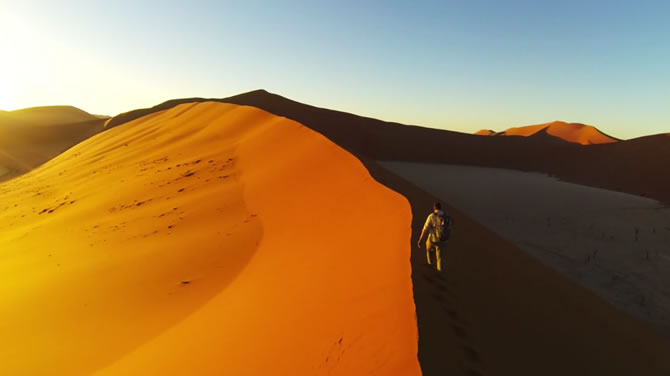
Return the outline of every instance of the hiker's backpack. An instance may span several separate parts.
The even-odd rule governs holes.
[[[450,217],[443,213],[441,214],[435,214],[438,218],[437,225],[435,229],[436,233],[436,237],[438,241],[443,242],[448,240],[450,235]]]

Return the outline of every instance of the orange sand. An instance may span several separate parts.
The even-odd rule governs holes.
[[[30,173],[0,185],[0,331],[1,375],[60,375],[315,375],[420,374],[417,358],[417,330],[410,278],[409,249],[411,213],[407,199],[375,182],[356,158],[315,132],[295,122],[253,108],[208,102],[183,105],[147,116],[92,137]]]
[[[484,129],[482,129],[474,133],[476,135],[490,136],[495,134],[496,132],[492,130]]]

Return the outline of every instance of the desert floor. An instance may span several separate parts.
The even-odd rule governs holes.
[[[452,205],[518,246],[547,265],[577,281],[617,307],[651,324],[666,336],[670,336],[670,217],[670,209],[653,200],[637,196],[564,182],[541,174],[502,169],[449,165],[396,162],[381,162],[382,165]]]

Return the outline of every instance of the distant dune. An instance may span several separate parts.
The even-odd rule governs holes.
[[[475,135],[494,136],[518,136],[529,137],[536,136],[543,133],[556,137],[565,141],[584,145],[601,144],[618,142],[619,140],[605,134],[593,126],[586,125],[579,123],[568,123],[560,121],[555,121],[550,123],[510,128],[501,132],[495,132],[491,130],[481,130],[475,133]]]
[[[100,119],[100,116],[93,115],[75,107],[71,106],[44,106],[42,107],[36,107],[28,108],[7,112],[10,116],[18,120],[35,125],[54,125],[83,122]]]
[[[473,133],[476,135],[480,135],[487,136],[494,135],[496,132],[492,130],[484,129],[483,129]]]
[[[51,106],[47,107],[37,107],[7,112],[0,112],[0,182],[29,171],[59,154],[78,143],[101,131],[106,119],[94,116],[72,106]]]
[[[411,212],[407,199],[374,181],[360,161],[319,134],[299,124],[258,109],[219,103],[183,104],[96,135],[22,177],[0,184],[0,291],[1,375],[12,375],[420,375],[417,357],[417,330],[410,278],[409,250]],[[371,236],[371,224],[385,235]]]
[[[4,111],[0,111],[0,130],[4,127],[11,126],[13,127],[28,124],[25,120],[15,116],[12,116],[10,112]]]

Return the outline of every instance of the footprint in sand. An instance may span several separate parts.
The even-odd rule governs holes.
[[[450,301],[451,297],[448,298],[449,290],[445,284],[444,279],[440,276],[436,276],[423,275],[423,277],[435,290],[431,293],[432,297],[440,303],[446,316],[452,331],[457,338],[462,342],[461,346],[467,363],[471,366],[465,370],[466,375],[478,376],[482,376],[482,373],[476,370],[482,363],[481,357],[479,353],[472,345],[470,341],[470,336],[466,327],[461,317],[453,307],[454,303]]]
[[[434,298],[438,301],[443,303],[447,301],[447,299],[441,294],[437,292],[433,292],[432,294],[433,298]]]
[[[471,347],[466,345],[467,346],[463,346],[463,350],[466,356],[472,363],[477,364],[481,364],[481,359],[479,354],[476,350]]]
[[[472,369],[467,369],[466,371],[466,375],[469,376],[482,376],[484,375],[480,372],[476,370]]]
[[[463,323],[463,321],[455,310],[449,309],[446,307],[444,307],[447,314],[453,323],[454,322],[459,323]]]
[[[454,334],[461,339],[465,340],[469,339],[469,337],[465,328],[461,326],[452,323],[451,327]]]
[[[427,275],[423,275],[423,278],[436,289],[445,294],[450,294],[449,290],[445,285],[443,281],[444,280],[439,280],[433,277]]]

